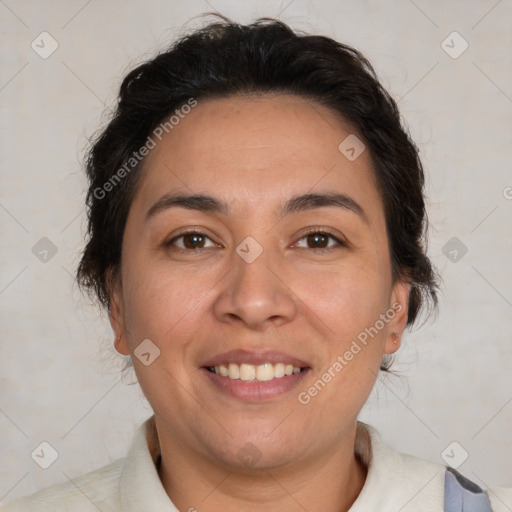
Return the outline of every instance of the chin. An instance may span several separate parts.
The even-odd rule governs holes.
[[[280,433],[274,432],[270,435],[262,434],[262,430],[256,432],[253,425],[251,431],[240,431],[227,439],[219,440],[210,440],[211,454],[216,464],[220,462],[228,468],[239,470],[270,470],[282,467],[294,462],[304,454],[305,448],[301,448],[301,441],[292,437],[286,430]]]

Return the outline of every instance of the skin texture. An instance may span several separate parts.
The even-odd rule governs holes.
[[[263,95],[201,101],[146,157],[143,176],[130,209],[123,242],[121,268],[112,288],[110,319],[117,338],[116,350],[131,356],[140,385],[154,411],[162,453],[159,475],[169,496],[180,510],[222,511],[229,510],[302,510],[345,511],[350,507],[363,487],[367,469],[353,456],[357,417],[375,382],[382,357],[400,348],[392,333],[402,334],[405,327],[409,284],[392,281],[383,204],[376,186],[368,149],[352,162],[337,147],[354,130],[328,109],[312,101],[290,95]],[[208,359],[227,350],[279,350],[307,362],[310,369],[296,388],[268,400],[248,402],[218,390],[200,368]],[[298,394],[313,385],[362,332],[395,304],[401,309],[306,406],[298,402]],[[347,195],[363,207],[365,218],[346,208],[331,206],[296,212],[279,219],[279,207],[294,195],[333,192]],[[228,203],[230,213],[213,213],[169,207],[146,220],[146,212],[166,193],[208,194]],[[162,351],[152,364],[145,366],[133,354],[139,343],[148,338]],[[235,250],[250,235],[264,250],[254,262],[248,264]],[[252,467],[247,467],[237,455],[250,442],[261,456]],[[345,244],[329,238],[316,242],[306,235],[308,228],[329,232]],[[190,237],[175,238],[192,228],[205,234],[194,250]]]

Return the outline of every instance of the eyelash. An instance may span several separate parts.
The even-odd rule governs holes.
[[[330,231],[317,228],[312,228],[302,235],[298,241],[302,240],[313,234],[323,235],[328,237],[336,242],[337,246],[333,246],[324,248],[311,249],[317,252],[324,251],[329,251],[334,249],[338,249],[347,246],[347,244],[332,233]]]
[[[324,248],[305,248],[310,249],[316,252],[331,251],[329,250],[345,247],[348,245],[333,234],[327,230],[322,230],[318,228],[313,228],[306,232],[301,237],[295,244],[313,234],[326,236],[336,242],[337,246],[333,246]],[[188,235],[199,235],[206,238],[211,239],[209,236],[202,232],[197,230],[190,230],[179,235],[175,237],[165,244],[167,247],[171,246],[178,240]],[[178,247],[178,250],[186,252],[196,251],[198,249],[190,249]]]

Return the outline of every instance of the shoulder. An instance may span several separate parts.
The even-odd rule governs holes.
[[[85,512],[102,510],[102,512],[108,512],[120,509],[119,482],[125,459],[123,458],[115,461],[108,465],[68,481],[52,485],[33,494],[13,501],[1,507],[0,512],[29,512],[33,511],[44,512],[55,512],[62,511]]]
[[[359,421],[356,452],[369,469],[366,482],[360,497],[355,504],[364,506],[354,508],[351,512],[370,511],[375,504],[373,498],[376,492],[379,496],[379,506],[386,510],[399,510],[403,512],[512,512],[512,488],[496,488],[484,489],[457,471],[443,464],[430,461],[411,455],[399,452],[383,441],[375,428]]]
[[[159,443],[154,425],[154,417],[151,417],[140,426],[135,434],[127,456],[99,469],[61,483],[46,488],[36,493],[12,502],[0,508],[0,512],[59,512],[63,511],[84,512],[110,512],[122,510],[133,512],[148,510],[175,510],[160,480],[155,463],[159,450]]]
[[[498,487],[494,488],[489,488],[487,491],[491,504],[493,512],[508,512],[512,511],[512,487],[504,488],[506,487]]]

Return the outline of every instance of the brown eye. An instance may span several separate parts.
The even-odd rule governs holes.
[[[190,232],[188,233],[184,233],[176,237],[170,241],[167,245],[174,245],[181,249],[187,250],[192,250],[205,248],[206,241],[208,240],[212,241],[205,234],[197,232]]]
[[[307,242],[310,247],[315,248],[325,248],[327,247],[329,242],[328,239],[331,238],[327,236],[319,233],[320,234],[312,234],[307,236]]]
[[[302,237],[297,244],[299,247],[303,248],[305,247],[300,245],[301,240],[306,242],[306,248],[311,249],[328,249],[344,245],[341,241],[332,235],[328,233],[324,232],[311,232]]]

